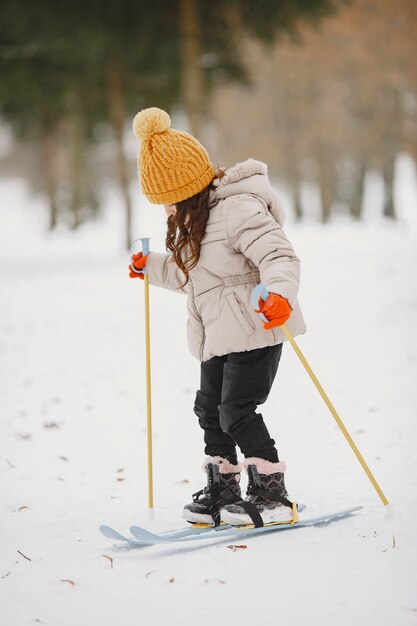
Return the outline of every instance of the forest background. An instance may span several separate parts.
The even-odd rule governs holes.
[[[224,1],[172,0],[105,2],[53,2],[42,0],[29,4],[17,0],[0,8],[0,182],[17,176],[25,181],[34,197],[43,198],[46,228],[76,229],[85,222],[99,219],[110,187],[125,218],[120,243],[127,246],[132,239],[132,227],[140,228],[140,214],[135,219],[132,198],[138,191],[136,173],[137,142],[132,138],[131,121],[137,111],[150,105],[168,109],[174,126],[192,132],[207,146],[214,163],[227,166],[251,156],[268,163],[270,174],[285,195],[290,212],[296,220],[310,219],[326,222],[338,214],[361,220],[368,180],[376,181],[380,191],[377,211],[394,221],[399,216],[394,193],[398,159],[405,156],[414,168],[417,155],[417,68],[416,64],[417,4],[411,0],[350,0]]]

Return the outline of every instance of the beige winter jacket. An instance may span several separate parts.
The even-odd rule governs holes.
[[[292,310],[287,326],[294,336],[305,332],[305,325],[297,299],[300,276],[300,262],[282,229],[285,217],[279,198],[268,180],[266,164],[250,159],[229,168],[222,180],[216,180],[217,186],[210,196],[210,214],[202,242],[199,261],[195,268],[190,271],[188,283],[180,289],[185,277],[172,260],[171,255],[151,252],[146,265],[150,284],[188,294],[188,316],[187,329],[189,349],[194,356],[201,361],[232,352],[246,351],[280,343],[287,339],[279,327],[265,331],[261,318],[254,311],[250,301],[251,290],[260,282],[264,283],[269,291],[276,293],[287,299]]]

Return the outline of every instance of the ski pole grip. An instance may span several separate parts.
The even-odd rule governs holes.
[[[142,274],[146,274],[146,267],[141,270],[139,270],[134,267],[132,257],[134,253],[135,248],[135,244],[140,241],[141,243],[141,250],[143,256],[147,256],[150,251],[150,244],[149,246],[150,238],[148,237],[144,237],[142,238],[138,238],[133,241],[130,247],[131,265],[132,269],[135,273]]]
[[[269,293],[266,287],[263,283],[259,283],[252,291],[251,296],[251,303],[254,308],[258,310],[259,304],[259,297],[265,302],[269,296]],[[261,319],[265,322],[269,321],[263,313],[259,313]]]

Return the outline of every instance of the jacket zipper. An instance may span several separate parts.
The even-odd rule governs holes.
[[[200,349],[200,359],[202,362],[203,358],[203,354],[205,342],[206,335],[205,332],[205,328],[203,322],[202,317],[197,309],[196,305],[195,307],[195,303],[193,300],[193,308],[197,317],[199,318],[203,332],[203,337]]]
[[[203,337],[201,346],[200,351],[200,360],[203,361],[203,357],[205,342],[205,338],[206,338],[204,326],[203,327]]]
[[[242,316],[248,324],[252,329],[254,332],[255,328],[252,322],[248,317],[243,305],[242,301],[239,298],[235,292],[233,292],[234,294],[235,299],[239,307]]]

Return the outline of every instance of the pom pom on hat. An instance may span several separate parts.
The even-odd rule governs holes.
[[[171,125],[171,119],[167,112],[156,107],[152,107],[150,108],[144,109],[136,115],[133,121],[133,131],[136,138],[145,141],[151,139],[153,135],[164,132],[170,129]]]

